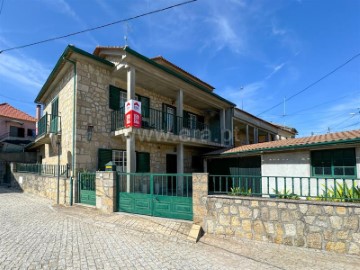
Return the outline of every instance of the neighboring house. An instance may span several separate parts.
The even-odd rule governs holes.
[[[35,138],[35,133],[36,119],[33,117],[15,108],[7,103],[2,103],[0,106],[0,152],[22,152],[27,144],[31,143]]]
[[[215,151],[206,155],[207,163],[207,171],[212,175],[240,175],[272,177],[270,183],[271,184],[257,181],[257,185],[256,190],[269,186],[270,193],[275,187],[275,177],[288,179],[288,184],[287,188],[291,189],[292,185],[296,185],[299,193],[300,182],[303,182],[303,189],[308,189],[312,188],[312,192],[326,184],[323,179],[353,179],[360,178],[360,130],[354,130],[313,136],[261,143],[236,147],[231,149]]]
[[[243,145],[253,144],[272,141],[286,139],[290,138],[294,138],[297,133],[296,129],[285,127],[270,123],[247,112],[239,109],[235,107],[234,114],[234,119],[233,123],[234,127],[234,139],[233,139],[235,147]]]

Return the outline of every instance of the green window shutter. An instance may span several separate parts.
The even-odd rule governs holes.
[[[145,118],[149,117],[150,113],[150,99],[147,97],[142,96],[138,95],[138,99],[141,103],[141,109],[142,117],[147,117]]]
[[[51,112],[52,116],[58,116],[58,97],[54,99],[51,105]]]
[[[103,171],[105,171],[105,164],[111,161],[112,161],[112,150],[110,149],[98,149],[98,170]]]
[[[109,88],[109,108],[113,110],[119,110],[120,108],[120,91],[122,90],[114,86],[110,85]]]
[[[145,173],[146,172],[150,172],[150,153],[142,152],[137,152],[136,155],[136,172],[141,172]]]

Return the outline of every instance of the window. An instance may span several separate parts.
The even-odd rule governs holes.
[[[172,106],[165,104],[163,104],[163,123],[164,131],[167,132],[175,132],[175,126],[176,112],[176,108]]]
[[[25,137],[25,130],[26,129],[13,126],[10,126],[10,136],[13,137],[18,137],[22,138]]]
[[[185,128],[188,128],[193,130],[196,129],[203,130],[204,128],[204,117],[187,111],[183,111],[184,125]]]
[[[137,152],[136,155],[136,172],[147,173],[145,172],[150,172],[150,153],[142,152]]]
[[[33,129],[27,129],[27,136],[30,137],[35,137],[35,130]]]
[[[311,152],[312,176],[320,176],[343,177],[356,177],[356,167],[355,148],[350,148],[348,149],[325,150],[319,151],[315,151]]]
[[[109,162],[111,161],[115,163],[116,167],[116,171],[121,172],[126,172],[127,164],[126,150],[100,149],[98,149],[98,170],[103,171],[105,170],[105,165]],[[142,152],[137,152],[136,155],[136,172],[150,172],[150,153]]]
[[[115,163],[116,167],[116,171],[121,172],[126,172],[127,161],[126,158],[126,151],[114,150],[112,150],[112,161]]]
[[[123,109],[125,107],[125,103],[127,100],[127,91],[123,89],[110,85],[109,88],[109,108],[114,110],[118,110]],[[142,117],[147,118],[150,116],[150,99],[147,97],[139,95],[135,95],[135,99],[141,102],[141,104],[142,110],[141,108]]]

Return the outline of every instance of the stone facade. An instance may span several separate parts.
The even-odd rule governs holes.
[[[102,211],[102,212],[109,213],[115,212],[117,211],[116,200],[116,173],[114,172],[97,172],[96,175],[96,208]]]
[[[195,173],[192,175],[193,191],[193,220],[195,224],[200,224],[198,225],[204,226],[203,222],[205,218],[203,217],[207,215],[206,207],[204,207],[206,204],[208,193],[208,174],[206,173]]]
[[[53,201],[53,203],[57,203],[57,177],[44,176],[36,174],[12,172],[11,186],[19,189],[24,192],[34,194],[43,197],[45,197]],[[59,188],[59,204],[65,205],[69,205],[70,201],[70,179],[66,178],[60,177]]]
[[[93,171],[97,169],[98,163],[98,148],[111,149],[126,150],[126,140],[124,136],[115,136],[111,130],[111,110],[109,107],[109,85],[113,85],[126,89],[126,78],[117,77],[112,74],[109,67],[85,58],[79,58],[76,65],[77,76],[76,101],[76,140],[75,145],[76,153],[75,157],[76,171],[87,170]],[[59,103],[59,114],[61,117],[61,145],[60,164],[71,164],[72,160],[72,125],[73,119],[72,115],[73,99],[73,66],[69,64],[62,77],[57,82],[56,80],[44,105],[44,113],[51,113],[51,103],[54,98],[58,97]],[[172,143],[140,141],[138,137],[136,140],[136,151],[146,152],[150,152],[151,168],[151,172],[163,173],[166,172],[166,154],[176,154],[176,144]],[[150,98],[150,107],[161,111],[163,103],[174,105],[174,100],[158,94],[154,92],[136,85],[135,93]],[[46,144],[40,147],[40,154],[42,157],[42,163],[47,164],[57,164],[57,151],[53,148],[51,144]],[[200,148],[185,145],[184,152],[184,172],[188,173],[192,172],[191,163],[192,156],[203,153]],[[204,112],[185,104],[183,109],[204,116]],[[87,132],[88,126],[94,126],[91,142],[87,141]],[[111,60],[116,62],[116,58]]]
[[[281,200],[258,198],[223,196],[208,196],[206,203],[206,213],[204,221],[204,229],[207,233],[226,237],[243,238],[294,246],[311,248],[336,252],[341,253],[360,255],[360,205],[354,204],[300,201],[296,200]]]

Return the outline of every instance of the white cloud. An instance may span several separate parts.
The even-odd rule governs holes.
[[[0,55],[1,60],[0,63],[0,76],[11,82],[16,85],[21,84],[28,87],[35,88],[38,90],[43,84],[46,77],[50,72],[40,64],[40,63],[33,59],[30,59],[21,55],[15,56],[5,53]],[[23,60],[26,59],[26,61]]]

